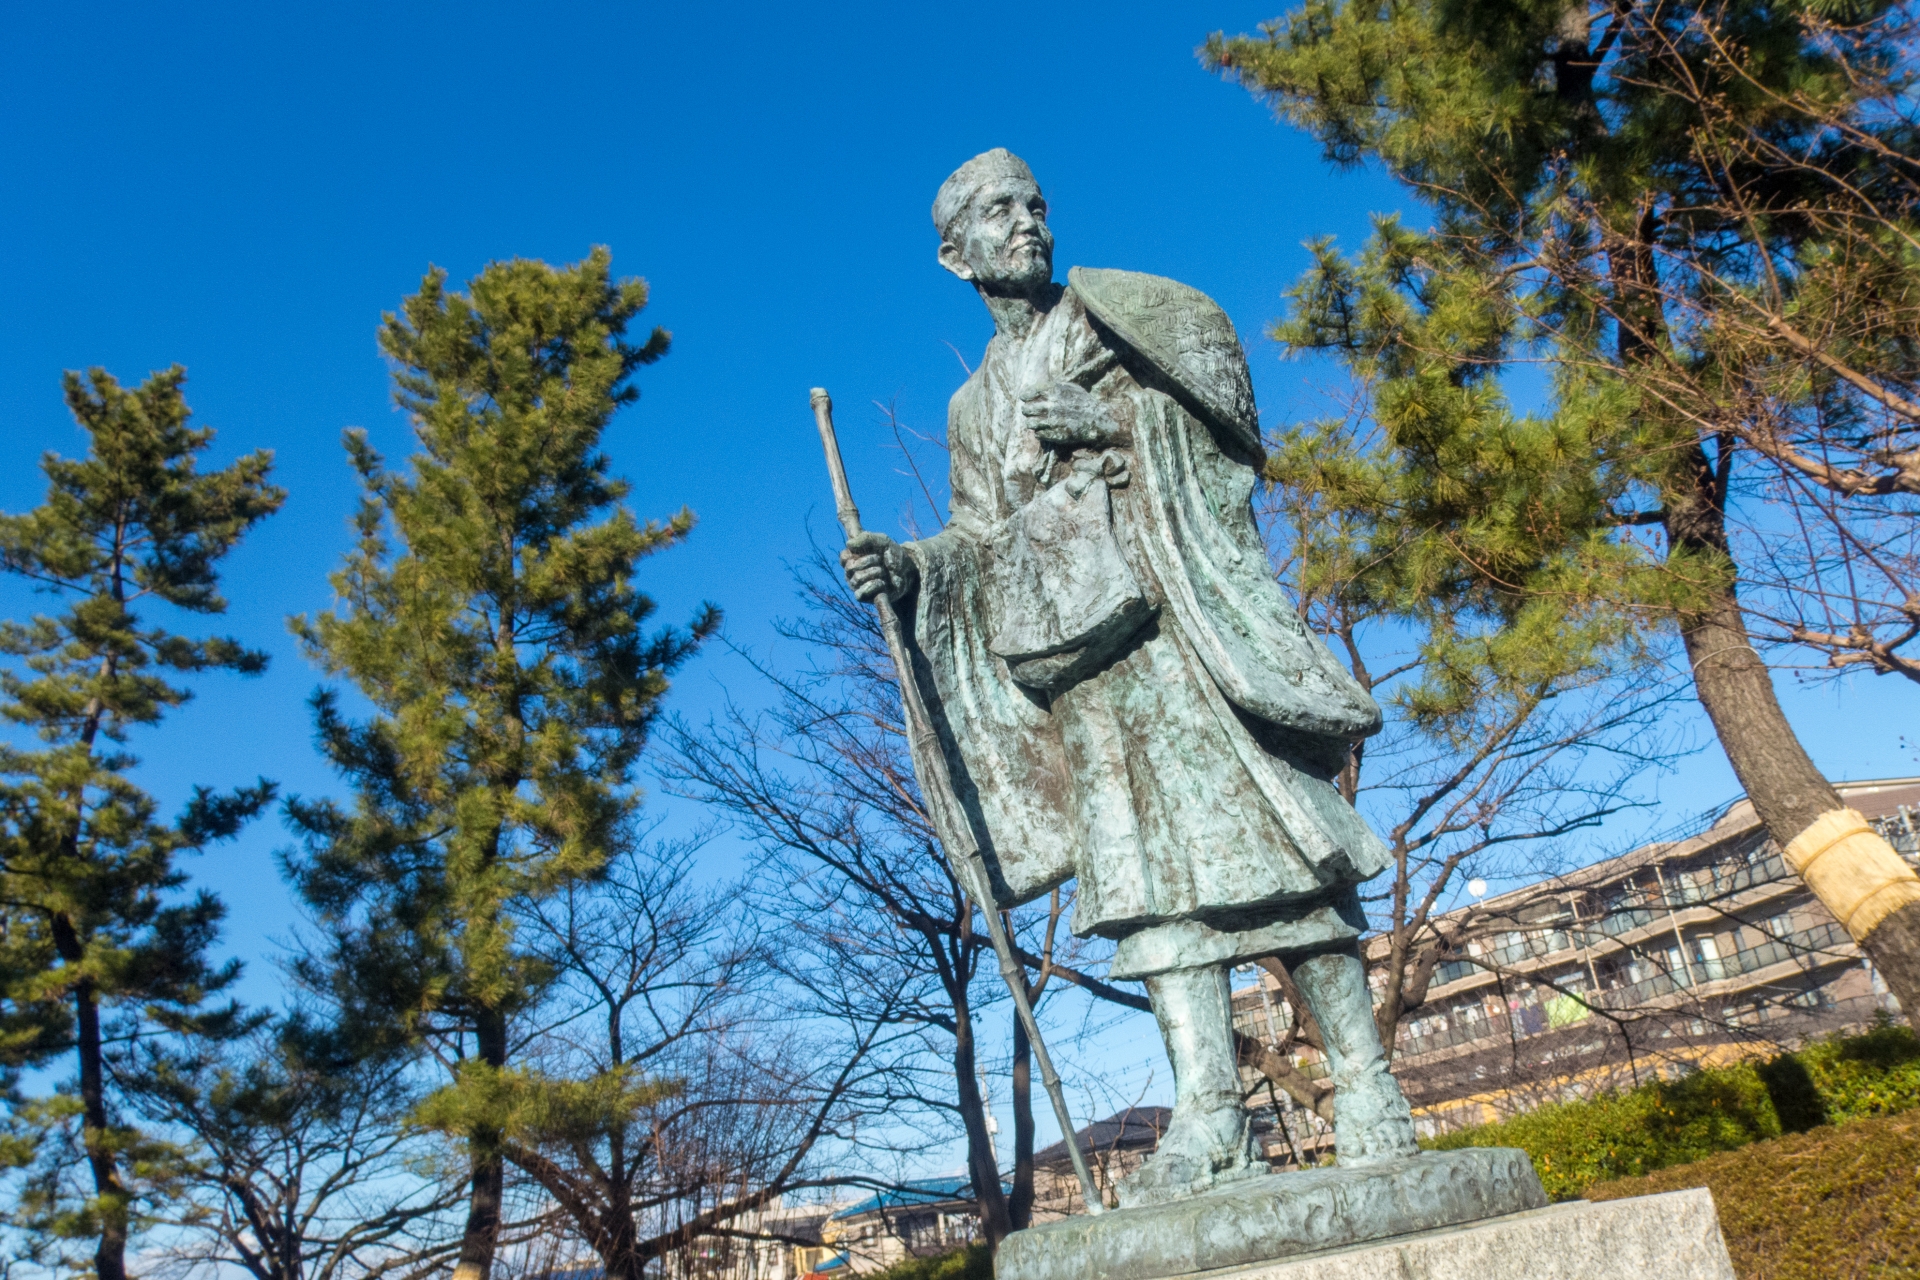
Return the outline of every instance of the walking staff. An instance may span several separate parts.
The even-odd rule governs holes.
[[[884,592],[874,599],[901,691],[912,760],[933,829],[945,849],[954,874],[986,919],[989,935],[1018,1016],[1027,1033],[1090,1215],[1099,1213],[1105,1208],[1077,1139],[1059,1078],[1051,1063],[1027,993],[1024,969],[1016,958],[1001,915],[995,907],[986,865],[969,823],[955,795],[947,761],[916,680],[901,621],[890,596]],[[832,419],[831,399],[825,388],[813,388],[811,400],[831,479],[839,522],[850,541],[862,532],[859,513],[852,499]]]

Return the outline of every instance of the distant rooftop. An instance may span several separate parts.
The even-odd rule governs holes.
[[[1092,1154],[1156,1146],[1171,1117],[1171,1108],[1159,1106],[1129,1108],[1079,1130],[1075,1135],[1076,1143],[1084,1154]],[[1061,1140],[1035,1153],[1035,1164],[1043,1166],[1067,1162],[1066,1143]]]
[[[1849,805],[1870,820],[1892,816],[1902,809],[1920,805],[1920,776],[1834,783],[1835,789]],[[1758,825],[1758,820],[1750,800],[1743,796],[1728,805],[1701,838],[1723,836]]]
[[[915,1180],[881,1191],[870,1197],[838,1210],[832,1215],[836,1219],[846,1219],[881,1210],[973,1200],[972,1178],[965,1174],[938,1178]]]

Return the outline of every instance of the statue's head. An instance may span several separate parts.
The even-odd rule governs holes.
[[[1027,164],[1003,148],[994,148],[967,161],[941,185],[933,206],[933,219],[942,239],[938,259],[947,270],[991,293],[1026,294],[1047,286],[1052,280],[1052,236],[1046,222],[1047,205]]]

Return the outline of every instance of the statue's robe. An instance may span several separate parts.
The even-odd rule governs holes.
[[[1119,939],[1114,974],[1130,977],[1281,952],[1355,936],[1363,924],[1354,886],[1383,869],[1390,855],[1333,785],[1352,742],[1379,728],[1379,708],[1303,622],[1273,577],[1250,504],[1262,455],[1245,358],[1228,318],[1204,295],[1172,281],[1131,272],[1074,270],[1070,286],[1023,340],[1000,335],[950,405],[951,515],[941,533],[908,546],[921,575],[910,606],[919,680],[934,709],[958,792],[986,857],[1001,906],[1023,902],[1077,876],[1074,931]],[[1131,440],[1114,449],[1048,449],[1021,417],[1019,399],[1057,382],[1072,382],[1097,396]],[[1096,636],[1084,650],[1028,657],[1051,629],[1072,640],[1078,628]],[[1089,630],[1076,610],[1105,619]]]

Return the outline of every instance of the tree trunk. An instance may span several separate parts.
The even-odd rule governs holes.
[[[478,1130],[469,1137],[474,1147],[472,1162],[473,1173],[468,1214],[453,1280],[488,1280],[499,1234],[504,1186],[504,1163],[498,1151],[499,1134],[491,1130]]]
[[[96,1280],[126,1280],[125,1255],[128,1242],[128,1197],[118,1171],[105,1103],[102,1037],[99,1006],[91,979],[80,981],[75,992],[85,1148],[94,1181],[99,1208],[100,1236],[96,1251]]]
[[[488,1280],[496,1251],[502,1216],[505,1166],[501,1133],[490,1127],[480,1127],[469,1135],[473,1171],[468,1213],[453,1280]],[[477,1019],[476,1036],[481,1060],[496,1068],[505,1066],[507,1034],[504,1015],[488,1010]]]
[[[990,1247],[995,1249],[1010,1231],[1007,1201],[985,1123],[986,1115],[976,1078],[976,1054],[969,1010],[964,1000],[955,1000],[955,1042],[953,1062],[956,1077],[957,1099],[967,1138],[969,1171],[985,1237]]]
[[[599,1251],[608,1280],[643,1280],[648,1259],[638,1246],[637,1230],[630,1210],[623,1216],[607,1215],[612,1227],[612,1238],[604,1242],[606,1246]]]
[[[1233,1034],[1238,1061],[1257,1070],[1273,1085],[1329,1123],[1334,1121],[1333,1089],[1322,1082],[1315,1082],[1298,1069],[1290,1058],[1256,1038],[1236,1029]]]
[[[1014,1131],[1014,1151],[1012,1191],[1008,1204],[1009,1228],[1014,1231],[1025,1230],[1031,1223],[1034,1194],[1034,1150],[1035,1130],[1032,1106],[1032,1055],[1030,1041],[1022,1022],[1016,1015],[1013,1027],[1011,1085]]]
[[[1425,1006],[1443,947],[1436,941],[1417,949],[1411,948],[1407,940],[1429,923],[1424,911],[1411,927],[1403,925],[1395,927],[1389,962],[1388,982],[1375,1014],[1376,1027],[1386,1059],[1391,1065],[1396,1051],[1398,1028],[1409,1014]]]
[[[1737,599],[1734,574],[1729,573],[1700,611],[1682,619],[1681,635],[1692,669],[1696,693],[1739,780],[1766,831],[1783,850],[1823,816],[1847,808],[1838,793],[1813,764],[1782,711],[1767,667],[1752,646]],[[1672,547],[1720,560],[1728,555],[1723,505],[1726,465],[1714,466],[1698,442],[1687,452],[1687,488],[1670,496],[1665,524]],[[1920,900],[1896,909],[1854,936],[1884,977],[1911,1022],[1920,1012]],[[1845,925],[1849,922],[1845,906],[1809,886]]]
[[[1724,573],[1695,612],[1682,616],[1680,629],[1699,698],[1760,821],[1798,871],[1792,843],[1822,817],[1847,813],[1839,795],[1814,765],[1781,711],[1767,668],[1752,647],[1736,595],[1737,578],[1726,531],[1725,510],[1735,437],[1731,430],[1720,434],[1712,457],[1701,435],[1676,454],[1664,488],[1664,523],[1671,554],[1688,553],[1694,573],[1718,569]],[[1911,1022],[1920,1014],[1920,882],[1883,840],[1864,832],[1859,845],[1827,868],[1829,874],[1846,861],[1909,879],[1903,905],[1870,919],[1853,917],[1858,898],[1848,904],[1809,878],[1808,887],[1837,916],[1880,970]],[[1641,199],[1630,229],[1609,252],[1618,324],[1618,358],[1628,371],[1651,358],[1667,332],[1655,248],[1662,226],[1656,198],[1650,193]]]
[[[126,1280],[125,1255],[128,1242],[128,1196],[118,1170],[105,1099],[104,1058],[97,987],[92,979],[83,977],[76,983],[73,994],[76,1018],[78,1068],[83,1127],[83,1145],[92,1175],[100,1227],[95,1262],[96,1280]],[[57,952],[67,966],[76,966],[84,960],[84,946],[66,915],[56,915],[51,926]]]

